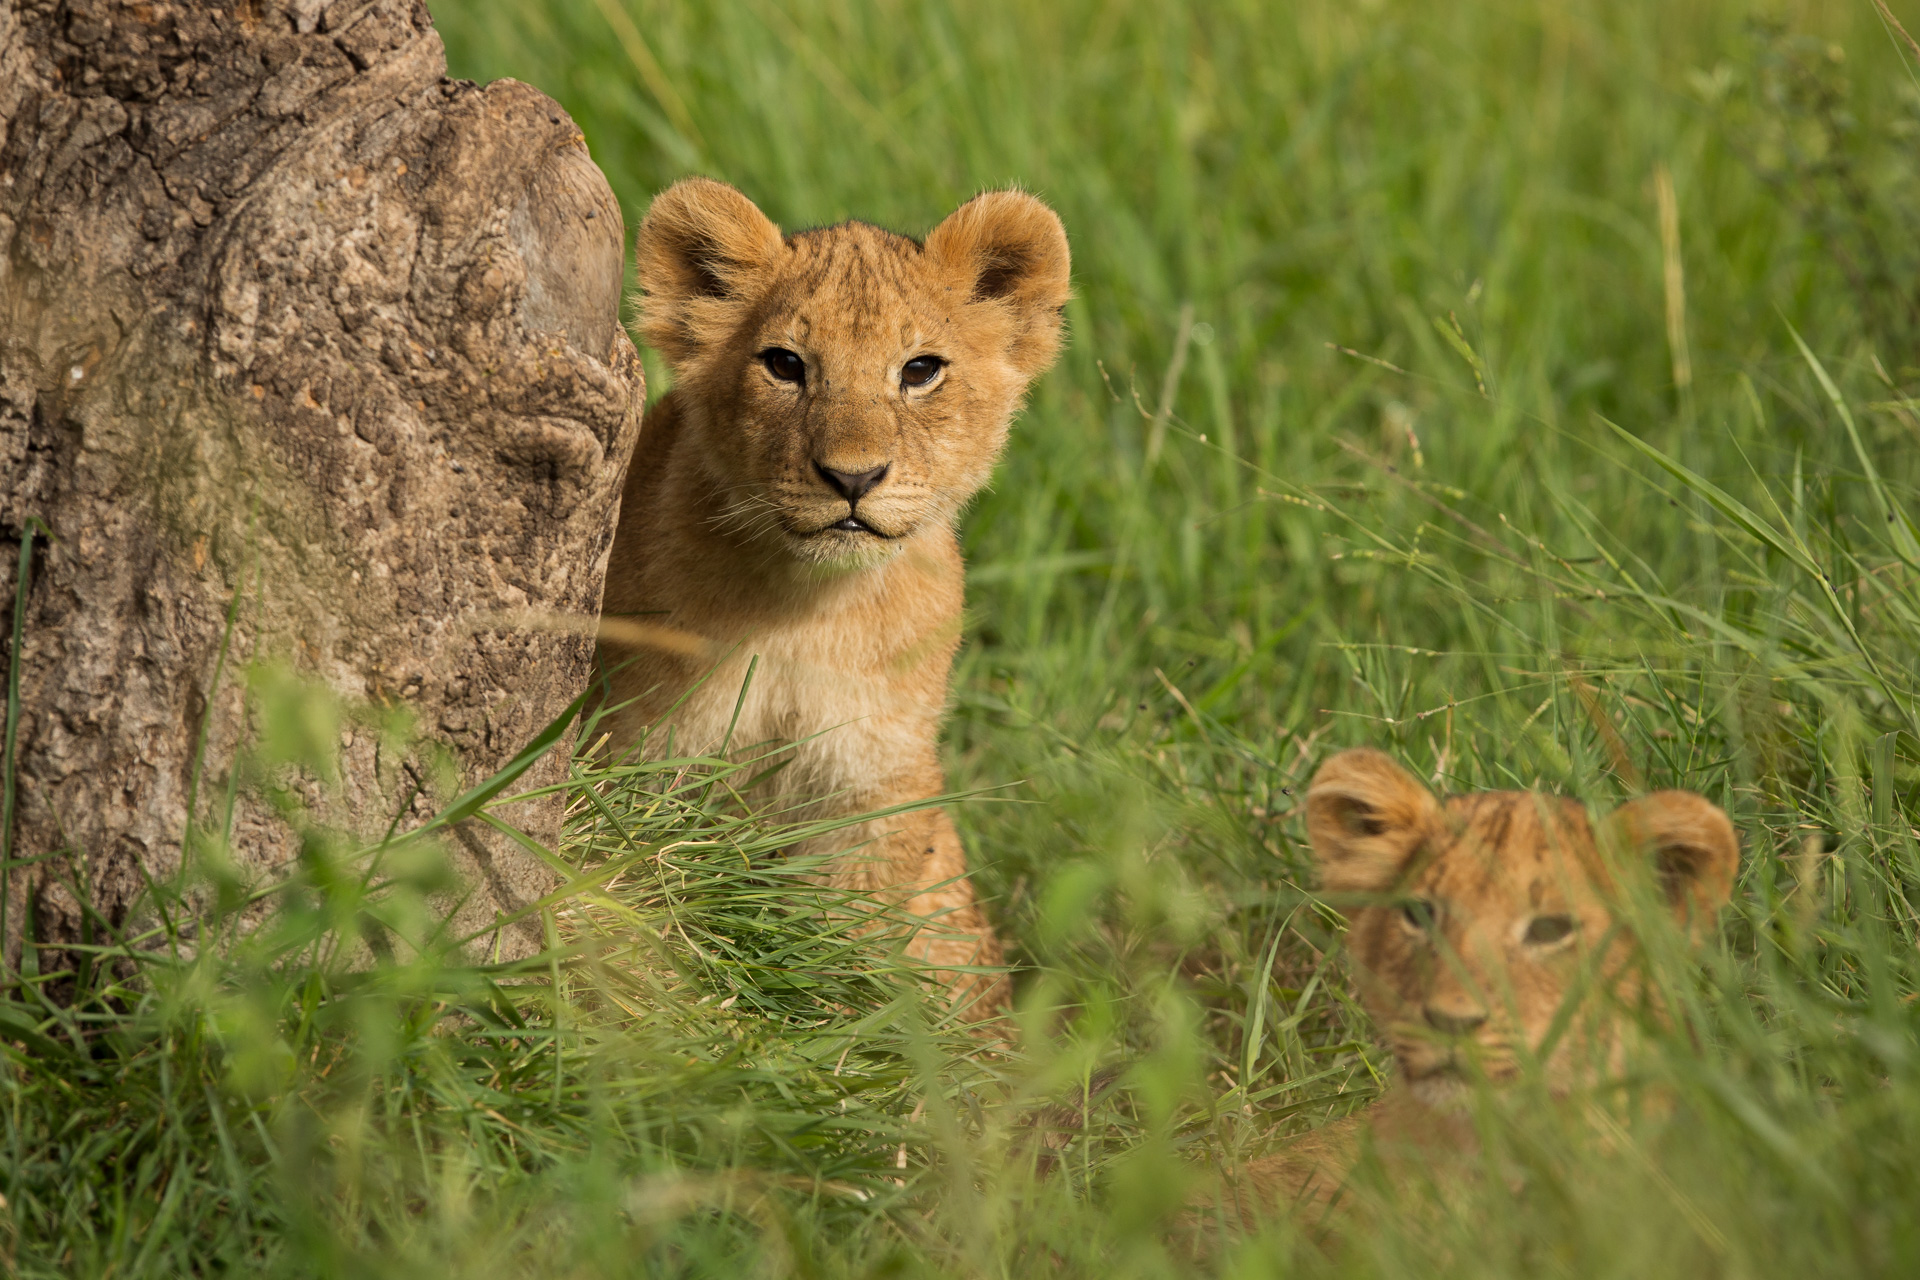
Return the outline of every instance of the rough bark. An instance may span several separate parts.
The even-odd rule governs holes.
[[[618,206],[566,113],[526,84],[448,81],[442,45],[420,0],[239,0],[234,4],[0,0],[0,551],[4,631],[13,620],[13,566],[32,519],[43,521],[17,662],[21,693],[13,847],[13,869],[5,954],[17,961],[26,900],[38,934],[55,943],[81,934],[81,896],[117,922],[144,884],[179,869],[198,756],[197,825],[228,828],[226,775],[254,731],[239,671],[277,654],[360,707],[406,709],[422,737],[406,748],[347,720],[331,782],[299,772],[277,779],[304,802],[305,820],[241,785],[228,834],[233,858],[263,872],[294,860],[308,818],[368,835],[425,816],[445,795],[423,763],[443,743],[468,785],[510,759],[585,686],[592,629],[553,621],[597,617],[622,478],[638,428],[644,379],[618,317],[624,236]],[[540,863],[485,831],[464,830],[453,855],[469,891],[456,924],[478,928],[547,887]],[[554,801],[520,806],[518,825],[551,844],[562,816]],[[501,953],[525,953],[538,935],[502,930]],[[556,754],[526,781],[552,780],[565,765]]]

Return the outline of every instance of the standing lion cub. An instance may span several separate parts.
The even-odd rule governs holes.
[[[656,196],[637,237],[644,336],[671,364],[674,388],[648,412],[626,486],[606,583],[600,662],[612,681],[612,745],[690,756],[780,744],[783,766],[759,790],[819,820],[882,810],[944,793],[937,738],[962,619],[963,567],[953,522],[988,478],[1030,382],[1055,359],[1069,286],[1069,248],[1059,218],[1036,198],[1011,190],[972,199],[919,242],[860,222],[785,235],[734,187],[690,178]],[[957,832],[943,810],[924,809],[858,824],[806,842],[799,852],[840,853],[834,883],[892,898],[926,921],[913,945],[918,956],[940,966],[997,965],[1002,952],[974,897]],[[955,996],[983,1015],[1005,1003],[1001,979],[956,976]]]

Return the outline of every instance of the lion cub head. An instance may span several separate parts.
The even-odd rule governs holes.
[[[1556,1089],[1618,1066],[1623,1041],[1604,994],[1584,990],[1596,980],[1617,1000],[1634,981],[1634,902],[1669,911],[1696,941],[1729,897],[1740,851],[1731,823],[1719,808],[1691,792],[1661,791],[1630,801],[1594,825],[1577,802],[1533,792],[1489,792],[1438,800],[1415,778],[1377,750],[1350,750],[1333,757],[1314,775],[1306,800],[1308,830],[1325,891],[1366,904],[1346,907],[1364,1001],[1391,1045],[1403,1077],[1418,1100],[1437,1105],[1459,1094],[1468,1071],[1496,1080],[1516,1075],[1526,1057],[1543,1054],[1546,1078]]]
[[[859,222],[783,235],[739,190],[696,177],[657,195],[637,236],[645,338],[671,363],[683,430],[701,437],[697,452],[715,495],[714,524],[812,564],[852,568],[883,562],[922,529],[944,528],[987,479],[1029,383],[1058,353],[1062,309],[1069,296],[1069,249],[1060,220],[1039,200],[1015,190],[983,194],[956,210],[921,242]]]

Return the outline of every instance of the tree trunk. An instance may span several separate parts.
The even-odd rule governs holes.
[[[0,0],[0,601],[0,633],[10,636],[20,540],[33,539],[22,645],[6,651],[20,684],[5,959],[18,963],[26,904],[37,935],[54,945],[84,934],[84,902],[117,924],[146,883],[180,869],[189,817],[257,873],[289,865],[314,823],[375,838],[398,818],[403,827],[513,757],[584,688],[623,474],[640,424],[643,372],[618,319],[624,236],[619,208],[566,113],[526,84],[448,81],[442,45],[421,0],[236,0],[232,5],[111,0]],[[357,707],[315,768],[280,768],[263,784],[241,766],[262,725],[244,673],[281,659]],[[452,855],[466,885],[454,926],[474,932],[541,893],[551,881],[539,862],[487,829],[463,829]],[[543,844],[559,835],[558,798],[516,807],[515,821]],[[511,957],[538,947],[538,927],[500,930],[485,945]],[[524,779],[552,782],[566,767],[558,751]],[[411,737],[375,728],[410,712]]]

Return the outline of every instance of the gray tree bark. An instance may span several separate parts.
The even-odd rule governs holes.
[[[196,826],[223,832],[241,865],[266,872],[293,861],[307,820],[368,836],[424,818],[447,794],[427,766],[438,744],[452,749],[462,786],[490,775],[584,689],[622,479],[640,423],[643,372],[618,319],[624,234],[618,205],[565,112],[526,84],[448,81],[442,46],[421,0],[242,0],[210,4],[83,0],[0,0],[0,564],[0,633],[10,632],[19,544],[41,520],[19,652],[4,642],[20,688],[6,959],[17,963],[27,902],[40,938],[55,945],[82,935],[82,900],[116,924],[147,882],[179,869],[193,791]],[[333,766],[276,779],[302,800],[304,819],[242,784],[228,814],[228,776],[257,726],[239,672],[275,654],[363,708],[406,709],[421,736],[405,747],[349,718]],[[454,926],[478,930],[552,883],[539,862],[485,828],[459,831],[453,856],[468,888]],[[562,818],[558,799],[518,807],[517,825],[551,845]],[[499,931],[504,956],[536,948],[538,929]],[[556,780],[566,765],[557,751],[525,783]]]

